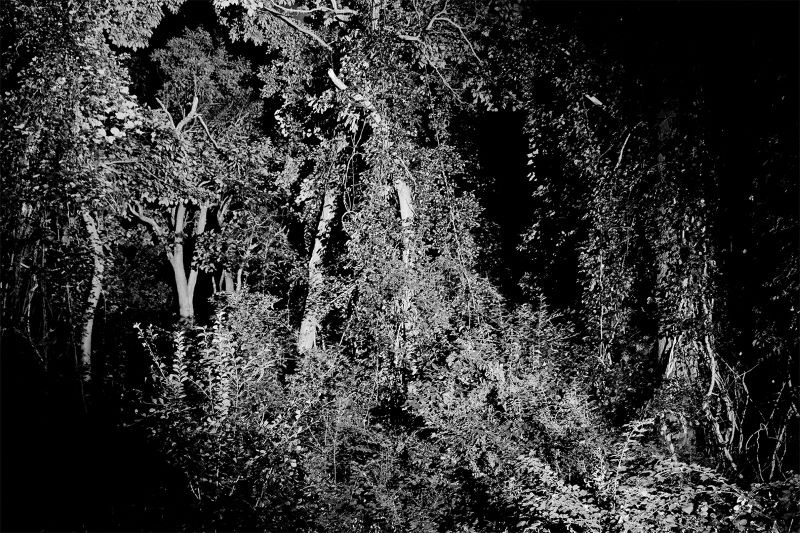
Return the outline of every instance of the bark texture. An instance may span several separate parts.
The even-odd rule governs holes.
[[[89,212],[84,210],[82,215],[88,235],[93,257],[93,268],[90,289],[84,312],[84,324],[81,342],[81,350],[80,371],[82,382],[87,383],[91,380],[92,368],[92,338],[95,314],[102,290],[102,285],[105,265],[102,244],[95,220]]]
[[[413,246],[413,226],[414,210],[411,190],[408,184],[400,178],[396,178],[393,183],[398,199],[402,230],[402,240],[403,244],[402,257],[407,277],[411,274],[414,261]],[[395,340],[396,363],[399,363],[399,358],[403,347],[406,353],[411,352],[410,341],[413,336],[414,322],[411,316],[412,302],[410,285],[407,280],[400,297],[400,311],[401,317],[400,330]]]
[[[324,280],[321,265],[324,251],[325,241],[330,230],[330,224],[333,218],[336,196],[335,187],[326,187],[321,212],[318,223],[313,246],[308,265],[308,291],[298,339],[298,350],[301,355],[307,353],[316,346],[316,336],[320,318]]]

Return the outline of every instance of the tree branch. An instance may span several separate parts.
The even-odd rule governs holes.
[[[163,237],[165,233],[164,229],[152,218],[145,215],[143,208],[140,202],[136,201],[132,203],[136,205],[137,209],[134,209],[130,202],[128,205],[128,212],[135,217],[141,222],[150,226],[158,237]]]
[[[175,128],[175,123],[173,117],[164,104],[160,99],[156,98],[156,101],[167,116],[173,129]]]
[[[617,161],[615,165],[614,170],[617,170],[621,163],[623,158],[624,151],[629,140],[631,136],[631,132],[630,134],[629,132],[621,148]]]
[[[201,205],[198,217],[198,221],[196,226],[194,230],[194,235],[197,236],[204,233],[207,221],[207,214],[209,209],[209,205],[205,202]]]
[[[375,106],[370,100],[359,93],[348,90],[348,86],[338,77],[332,69],[328,69],[328,75],[336,87],[340,90],[348,92],[352,100],[366,109],[370,114],[374,122],[374,126],[378,126],[382,123],[382,119]]]
[[[309,9],[288,8],[277,4],[273,4],[273,7],[277,8],[288,13],[304,14],[308,14],[321,11],[334,13],[336,15],[354,15],[358,14],[357,11],[347,8],[341,8],[337,7],[331,8],[320,6]]]
[[[208,127],[203,118],[202,115],[198,114],[197,118],[201,123],[210,140],[216,149],[220,151],[223,151],[217,143],[211,134]]]
[[[328,68],[327,74],[337,88],[345,92],[348,88],[346,84],[336,75],[332,68]]]
[[[231,201],[230,196],[222,200],[216,214],[217,221],[220,227],[223,225],[224,219]]]
[[[447,17],[435,16],[432,22],[437,20],[448,23],[454,27],[458,30],[462,38],[468,46],[472,54],[480,64],[482,62],[481,58],[477,54],[472,44],[467,37],[461,26],[457,24],[451,19]]]
[[[198,97],[196,95],[193,97],[191,109],[188,114],[175,126],[175,130],[176,134],[180,134],[182,129],[191,121],[197,116]]]
[[[299,24],[291,18],[271,8],[264,8],[269,12],[302,33],[308,36],[317,42],[327,50],[332,51],[332,47],[317,34],[311,30]]]
[[[424,30],[425,31],[430,31],[432,28],[435,21],[440,19],[440,17],[446,13],[447,9],[447,3],[445,3],[445,7],[430,19]]]

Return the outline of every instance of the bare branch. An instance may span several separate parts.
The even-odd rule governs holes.
[[[614,170],[617,170],[621,163],[623,158],[624,151],[629,140],[631,136],[631,132],[630,134],[629,132],[622,146],[619,154],[618,159],[615,165]]]
[[[440,19],[441,16],[445,14],[447,9],[447,5],[445,3],[445,7],[430,19],[424,30],[425,31],[430,31],[432,28],[435,22]]]
[[[211,134],[207,125],[202,116],[202,115],[198,114],[197,119],[199,120],[213,145],[217,150],[222,151],[222,150],[215,140]]]
[[[332,68],[328,68],[327,74],[337,88],[345,92],[348,88],[346,84],[336,75]]]
[[[448,23],[454,27],[458,30],[461,36],[468,46],[472,54],[480,64],[482,62],[481,58],[477,54],[472,44],[467,37],[461,26],[455,23],[451,18],[438,16],[431,20],[433,22],[437,20]]]
[[[180,134],[181,130],[191,121],[197,116],[198,97],[196,95],[193,97],[191,109],[188,114],[175,126],[175,130],[176,134]]]
[[[421,40],[419,36],[416,36],[404,34],[397,34],[398,38],[402,39],[401,40],[417,42],[420,42]]]
[[[130,202],[127,207],[129,213],[143,223],[149,225],[157,236],[162,237],[165,235],[164,229],[152,218],[145,215],[143,207],[140,202],[136,201],[132,203],[136,206],[136,210]]]
[[[297,30],[303,33],[319,43],[323,47],[332,52],[332,47],[317,34],[311,30],[299,24],[291,18],[271,8],[266,8],[267,11],[277,17]]]
[[[175,123],[173,117],[164,104],[160,99],[156,98],[156,101],[167,116],[173,129],[175,128]]]
[[[593,96],[588,94],[584,94],[585,97],[591,102],[596,105],[603,108],[604,104],[599,99]]]
[[[458,101],[462,101],[460,97],[449,83],[445,78],[439,68],[436,66],[427,50],[423,50],[423,52],[428,61],[428,63],[434,70],[438,75],[443,83],[450,91],[455,97]],[[422,42],[423,46],[428,43]]]

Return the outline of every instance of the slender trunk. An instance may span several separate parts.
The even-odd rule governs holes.
[[[383,0],[372,0],[371,15],[371,24],[372,30],[377,30],[381,14]]]
[[[84,383],[88,383],[91,379],[92,361],[92,335],[96,308],[101,294],[104,271],[104,259],[102,245],[95,221],[89,212],[84,209],[82,216],[85,223],[93,255],[93,270],[89,295],[87,301],[84,314],[84,326],[82,335],[80,369],[81,378]]]
[[[230,271],[226,270],[223,273],[224,291],[228,293],[232,293],[236,292],[236,287],[233,280],[233,277]]]
[[[311,255],[308,264],[308,291],[298,339],[298,351],[302,354],[308,353],[316,344],[316,335],[319,319],[321,298],[323,287],[323,276],[321,268],[322,257],[324,250],[324,242],[330,230],[330,223],[334,214],[334,207],[336,196],[334,186],[326,188]]]
[[[182,245],[177,245],[173,251],[172,257],[170,260],[173,270],[176,289],[178,297],[178,306],[179,314],[182,319],[191,320],[194,314],[193,305],[189,290],[189,284],[186,275],[183,263],[183,254]]]
[[[398,197],[403,235],[403,261],[406,267],[413,266],[413,253],[412,248],[413,230],[412,226],[413,222],[414,212],[411,190],[409,186],[401,179],[397,178],[394,182],[394,186]]]
[[[226,293],[231,294],[239,291],[234,283],[232,274],[229,270],[225,269],[220,275],[219,280],[219,291]]]
[[[193,286],[190,293],[190,284],[186,274],[184,263],[184,233],[186,210],[185,205],[181,204],[175,209],[174,220],[175,233],[172,250],[169,258],[173,269],[176,289],[178,297],[179,314],[181,319],[192,320],[194,315],[193,302],[192,298]],[[196,282],[196,274],[193,281]]]
[[[187,284],[187,297],[193,316],[193,306],[194,294],[199,273],[198,268],[193,264],[190,269]],[[209,206],[206,204],[202,204],[198,216],[198,220],[195,228],[193,234],[195,238],[202,234],[205,230]]]
[[[398,177],[393,183],[398,197],[402,229],[402,236],[403,244],[402,257],[407,276],[411,274],[414,260],[413,249],[413,223],[414,211],[411,190],[407,183]],[[411,351],[409,340],[413,337],[414,324],[411,318],[411,292],[409,283],[406,283],[400,299],[401,322],[402,327],[395,340],[396,363],[399,363],[399,359],[401,344],[401,339],[405,341],[405,349],[406,353]]]

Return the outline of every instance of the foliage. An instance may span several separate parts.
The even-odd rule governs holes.
[[[765,296],[753,309],[752,339],[746,336],[725,283],[733,275],[725,240],[719,160],[703,122],[701,94],[674,104],[630,103],[636,80],[578,41],[573,30],[542,24],[522,2],[288,2],[281,0],[216,0],[201,27],[169,29],[149,43],[167,8],[178,20],[195,8],[189,2],[112,0],[78,5],[9,3],[1,24],[15,31],[16,46],[4,46],[3,142],[3,343],[12,331],[45,367],[55,360],[74,372],[69,356],[87,320],[105,318],[96,373],[125,401],[121,420],[143,430],[158,454],[179,471],[197,513],[182,525],[191,530],[509,532],[792,531],[800,493],[791,447],[797,442],[797,387],[790,372],[798,330],[796,316],[786,312],[797,296],[797,253],[786,244],[798,218],[773,198],[797,187],[786,171],[797,159],[765,154],[763,175],[754,178],[759,256],[778,260],[758,274]],[[525,140],[531,226],[508,240],[518,244],[520,298],[506,298],[493,278],[496,249],[487,197],[503,177],[485,175],[474,134],[483,115],[518,117]],[[159,79],[134,79],[141,100],[130,93],[129,57],[117,48],[138,49]],[[754,369],[780,379],[759,398],[750,393]],[[313,346],[300,348],[297,329],[312,315]],[[735,352],[746,339],[755,351],[751,362]],[[102,282],[102,309],[85,295]],[[783,139],[766,138],[761,154],[784,146]],[[56,30],[50,42],[36,38],[51,25]],[[180,322],[168,311],[177,295]]]

